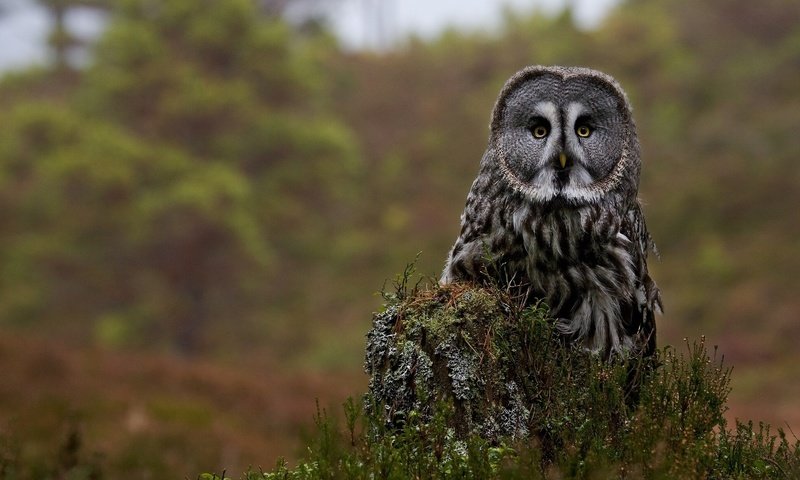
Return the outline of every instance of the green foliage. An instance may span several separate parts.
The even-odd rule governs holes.
[[[111,10],[110,25],[96,46],[94,62],[58,102],[37,101],[33,95],[14,98],[0,115],[0,201],[3,205],[0,265],[6,287],[0,294],[0,325],[45,326],[77,343],[142,347],[148,345],[190,354],[237,345],[255,335],[267,340],[276,327],[265,321],[266,306],[296,297],[302,279],[315,269],[315,258],[329,253],[342,261],[353,255],[345,249],[329,251],[330,238],[352,220],[348,212],[359,197],[360,161],[352,133],[322,108],[327,82],[318,51],[331,48],[320,42],[302,42],[284,23],[260,14],[254,1],[210,2],[202,9],[192,0],[171,0],[155,6],[149,1],[125,0]],[[6,88],[12,93],[23,81],[11,79]],[[62,82],[57,71],[50,82]],[[235,320],[234,330],[225,324]]]
[[[387,55],[340,53],[329,35],[300,35],[279,19],[263,15],[252,1],[166,1],[122,0],[107,8],[109,25],[93,49],[91,64],[70,74],[44,70],[7,74],[0,85],[1,124],[25,124],[20,108],[53,117],[53,131],[23,132],[13,126],[3,137],[0,179],[7,193],[0,194],[0,241],[6,250],[6,232],[35,231],[17,252],[1,255],[0,269],[11,271],[0,306],[2,324],[60,324],[54,312],[65,312],[74,341],[134,345],[176,346],[180,328],[198,332],[194,349],[233,351],[241,342],[262,341],[284,356],[330,348],[325,335],[344,332],[348,345],[359,345],[362,316],[376,305],[363,294],[420,249],[427,251],[419,266],[426,272],[436,272],[458,229],[457,219],[486,141],[486,119],[502,82],[521,66],[533,63],[580,64],[605,70],[619,79],[633,99],[645,158],[641,191],[649,223],[666,261],[653,267],[675,321],[663,331],[673,341],[702,330],[731,345],[725,352],[738,358],[777,348],[788,354],[795,329],[798,256],[785,254],[800,228],[789,206],[797,204],[797,97],[800,13],[794,3],[711,0],[697,7],[687,1],[624,1],[593,31],[577,28],[571,10],[549,16],[539,12],[509,11],[498,33],[473,34],[452,30],[432,41],[413,40]],[[150,169],[166,177],[199,170],[177,190],[156,196],[166,210],[161,223],[180,217],[163,244],[115,265],[124,278],[130,265],[153,265],[152,250],[188,252],[184,265],[205,254],[234,260],[217,283],[232,282],[226,290],[213,285],[214,267],[198,268],[210,279],[181,287],[158,268],[146,267],[147,301],[126,293],[111,297],[105,288],[80,313],[39,286],[63,283],[28,250],[50,248],[59,263],[82,263],[88,267],[69,276],[77,284],[92,285],[105,257],[74,250],[55,239],[76,228],[95,238],[90,222],[138,225],[106,199],[114,188],[133,196],[150,188],[124,169],[135,150],[150,152]],[[174,232],[195,229],[225,233],[219,246],[187,246]],[[46,182],[34,164],[57,151],[74,172],[50,171]],[[88,171],[83,201],[72,207],[64,186]],[[315,337],[294,338],[296,322],[326,317],[323,328],[307,328]],[[357,348],[330,352],[313,357],[358,359]],[[84,219],[83,227],[60,223],[65,210]],[[15,196],[22,191],[37,207],[19,209]],[[756,327],[760,321],[775,326],[781,336]],[[49,234],[31,226],[50,221]],[[68,135],[87,139],[76,149]],[[166,329],[155,318],[175,319]],[[742,325],[741,331],[717,328],[722,325]],[[748,335],[753,342],[736,342],[738,335]],[[283,348],[301,342],[304,348]]]
[[[213,268],[218,280],[238,278],[269,262],[270,254],[262,240],[261,226],[255,221],[249,184],[236,170],[218,164],[196,165],[177,150],[151,148],[118,128],[90,122],[67,110],[31,103],[18,106],[0,118],[3,132],[2,149],[4,201],[15,213],[9,233],[3,237],[6,277],[13,289],[3,291],[1,303],[4,321],[25,325],[35,311],[38,322],[66,322],[77,334],[87,319],[96,320],[99,328],[109,332],[108,319],[126,319],[127,341],[135,344],[145,340],[146,329],[160,318],[189,307],[187,303],[159,307],[164,291],[179,292],[203,291],[208,295],[218,294],[204,270]],[[224,256],[226,265],[212,265]],[[17,291],[31,292],[17,296]]]
[[[664,292],[668,315],[658,322],[663,344],[708,332],[737,364],[737,396],[731,410],[796,424],[798,304],[799,166],[800,3],[781,0],[631,0],[622,3],[594,30],[576,28],[571,13],[510,12],[497,32],[477,34],[452,30],[436,40],[415,40],[387,54],[340,52],[329,35],[300,35],[279,19],[263,16],[251,1],[125,0],[109,2],[59,1],[52,6],[105,3],[109,22],[85,69],[42,68],[3,74],[0,93],[0,329],[22,328],[71,344],[274,357],[268,373],[295,379],[298,367],[353,370],[363,352],[363,333],[377,300],[365,294],[422,248],[419,269],[436,273],[458,230],[458,216],[486,143],[488,115],[502,82],[521,66],[535,63],[580,64],[605,70],[619,79],[633,100],[645,160],[641,190],[650,227],[664,257],[650,267]],[[156,441],[118,429],[123,413],[93,408],[89,431],[109,442],[111,471],[172,478],[184,475],[173,466],[214,457],[236,436],[232,427],[222,443],[218,426]],[[714,438],[732,464],[760,469],[735,474],[747,478],[774,467],[782,435],[746,425]],[[284,412],[270,409],[249,415],[264,420],[265,438],[281,438],[283,451],[274,442],[264,455],[283,454],[298,435],[296,423],[275,436],[273,424],[283,425]],[[11,352],[3,379],[18,371],[18,398],[28,398],[33,382]],[[67,384],[50,396],[106,397],[107,390]],[[550,427],[556,432],[576,407],[550,405],[562,414]],[[23,433],[49,408],[44,404],[16,429]],[[712,413],[692,410],[693,421],[714,422]],[[6,403],[2,413],[18,417],[21,403]],[[618,395],[614,389],[584,393],[586,398]],[[106,373],[107,385],[117,385],[115,372]],[[271,388],[272,396],[284,398],[285,388]],[[679,397],[660,401],[671,410]],[[187,447],[195,439],[212,447]],[[0,453],[0,467],[13,456]],[[250,431],[241,442],[254,445]],[[447,328],[440,315],[436,331]],[[502,341],[491,352],[505,352]],[[605,429],[590,421],[585,428]]]
[[[529,405],[529,433],[489,437],[468,424],[477,409],[488,411],[491,407],[474,402],[469,406],[455,389],[456,371],[435,374],[434,385],[415,384],[418,394],[427,393],[426,399],[400,415],[402,388],[396,390],[395,400],[374,394],[366,397],[366,413],[350,398],[344,405],[344,429],[323,410],[315,416],[316,433],[305,458],[294,468],[282,461],[269,473],[248,473],[242,478],[275,480],[339,478],[695,478],[725,479],[742,478],[796,478],[800,473],[800,440],[789,438],[782,429],[772,434],[768,425],[737,422],[730,430],[724,417],[731,371],[707,351],[703,338],[680,352],[668,347],[657,352],[659,366],[639,379],[637,400],[629,401],[631,364],[621,361],[604,361],[563,344],[540,307],[524,308],[508,292],[465,286],[431,287],[414,292],[402,288],[386,306],[385,311],[403,312],[395,331],[394,346],[400,351],[407,342],[419,343],[421,338],[441,348],[453,331],[473,340],[475,353],[483,356],[480,371],[474,372],[467,389],[472,397],[483,381],[490,386],[497,376],[508,382],[511,373],[498,371],[492,359],[508,358],[505,369],[517,364]],[[435,350],[440,357],[448,355],[440,348],[422,346],[423,350]],[[441,324],[448,314],[457,324]],[[426,330],[424,335],[412,338],[411,331]],[[486,325],[483,333],[471,323]],[[472,416],[463,413],[472,408]]]

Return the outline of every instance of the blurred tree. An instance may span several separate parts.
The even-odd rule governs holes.
[[[47,40],[47,45],[51,51],[52,63],[57,72],[65,72],[74,66],[70,60],[71,54],[76,48],[87,48],[88,46],[69,29],[67,21],[69,14],[81,9],[91,9],[105,12],[112,4],[114,0],[0,0],[0,15],[6,14],[15,9],[29,8],[34,5],[43,9],[49,18],[50,30]]]
[[[326,39],[298,41],[281,21],[260,15],[250,0],[210,1],[201,10],[193,0],[158,2],[123,0],[113,12],[112,21],[96,48],[96,60],[63,108],[25,101],[0,115],[4,202],[12,212],[3,265],[11,270],[9,279],[17,293],[7,290],[0,302],[4,321],[24,322],[32,317],[84,339],[89,335],[109,344],[162,342],[188,354],[230,340],[231,335],[245,338],[264,321],[264,306],[287,289],[303,289],[303,276],[313,275],[315,252],[326,252],[336,231],[348,222],[349,203],[356,199],[359,162],[353,138],[344,127],[324,111],[325,75],[316,59],[329,47]]]
[[[165,326],[168,339],[187,352],[197,350],[205,321],[209,316],[216,295],[239,297],[248,276],[257,275],[269,264],[269,250],[259,237],[260,231],[252,214],[248,184],[238,173],[217,165],[195,165],[179,152],[150,147],[114,128],[89,122],[73,113],[40,104],[25,104],[3,116],[3,158],[9,158],[3,179],[4,202],[16,215],[4,243],[7,288],[0,299],[6,321],[26,322],[31,315],[73,338],[87,335],[87,319],[92,319],[95,338],[108,345],[149,342],[165,336],[158,331]],[[227,315],[241,314],[235,303],[226,307]]]
[[[119,0],[0,0],[0,15],[6,14],[10,11],[35,6],[42,8],[49,18],[50,30],[47,40],[54,68],[59,71],[65,71],[75,66],[70,54],[79,48],[85,49],[90,47],[85,39],[78,38],[68,26],[68,17],[82,10],[90,9],[107,14],[117,4]],[[323,24],[330,8],[331,0],[252,0],[260,13],[272,18],[289,18],[299,27],[305,29]]]
[[[78,46],[82,46],[80,40],[67,28],[67,16],[69,11],[79,8],[88,8],[103,9],[108,8],[110,0],[35,0],[39,5],[46,9],[50,18],[52,29],[48,39],[48,43],[53,53],[53,57],[54,65],[57,70],[65,70],[70,68],[69,56],[70,50]]]
[[[786,206],[797,202],[798,163],[793,160],[797,146],[799,53],[797,4],[773,0],[754,5],[741,0],[714,0],[695,8],[686,1],[632,0],[623,3],[593,32],[576,28],[570,9],[554,16],[509,12],[501,34],[447,32],[431,42],[412,39],[392,54],[341,54],[325,32],[298,34],[275,16],[287,4],[244,0],[190,2],[186,0],[159,2],[121,0],[112,11],[109,27],[97,46],[95,63],[70,87],[34,76],[7,78],[0,90],[1,117],[12,118],[13,106],[31,97],[64,103],[82,128],[100,124],[157,152],[170,151],[192,164],[196,189],[214,193],[242,182],[246,187],[238,201],[257,229],[269,271],[251,275],[247,259],[230,271],[231,282],[244,286],[224,294],[243,311],[235,324],[214,321],[227,315],[222,294],[204,295],[201,303],[196,288],[175,280],[179,264],[209,272],[200,260],[216,241],[247,256],[252,250],[246,235],[195,243],[164,228],[171,240],[140,250],[137,262],[151,266],[153,291],[165,292],[159,305],[184,297],[182,306],[171,305],[170,317],[198,318],[204,338],[230,334],[246,324],[252,327],[245,339],[272,337],[287,354],[310,334],[292,323],[322,317],[326,322],[312,331],[327,346],[326,333],[341,333],[343,322],[375,306],[364,294],[423,249],[419,270],[435,275],[457,231],[463,198],[486,142],[486,121],[498,90],[510,72],[530,63],[582,64],[605,70],[621,80],[636,106],[646,162],[642,190],[651,226],[668,263],[660,267],[674,317],[702,317],[715,324],[745,315],[732,306],[741,298],[765,298],[788,302],[798,260],[778,254],[800,225],[786,218]],[[185,231],[204,231],[205,216],[187,216]],[[43,188],[33,176],[20,181],[31,195]],[[336,118],[341,116],[357,134],[364,153],[362,166],[353,133]],[[15,265],[28,275],[48,276],[38,269],[26,270],[21,256]],[[706,297],[733,295],[737,296],[710,306]],[[155,262],[160,247],[173,265]],[[21,220],[15,213],[1,212],[1,221]],[[361,346],[360,332],[353,328],[352,345]],[[183,313],[201,304],[204,315]],[[165,205],[179,197],[158,193]],[[777,248],[762,249],[766,238]],[[198,281],[208,292],[212,281]],[[692,285],[705,278],[702,289]]]

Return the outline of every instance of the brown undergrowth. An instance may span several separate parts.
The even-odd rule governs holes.
[[[184,478],[188,473],[225,468],[230,472],[242,472],[252,465],[271,464],[280,456],[291,458],[297,453],[303,433],[311,428],[314,404],[331,405],[364,386],[363,376],[355,374],[328,375],[290,371],[266,360],[249,368],[229,367],[164,355],[115,353],[99,350],[73,350],[53,341],[5,333],[0,338],[0,479],[57,478],[141,478],[164,479]]]

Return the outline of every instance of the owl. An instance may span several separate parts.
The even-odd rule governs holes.
[[[637,192],[641,167],[639,143],[629,101],[619,84],[611,76],[588,68],[532,66],[515,73],[503,86],[492,112],[488,146],[481,160],[479,173],[471,187],[461,219],[461,231],[450,252],[441,279],[442,284],[460,281],[493,281],[524,288],[529,298],[545,300],[556,323],[556,328],[572,344],[607,358],[614,355],[651,355],[655,349],[656,326],[654,317],[662,308],[659,289],[648,274],[647,256],[656,249],[646,226]]]

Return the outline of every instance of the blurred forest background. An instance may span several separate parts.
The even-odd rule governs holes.
[[[192,478],[201,471],[240,472],[249,465],[271,467],[278,456],[295,457],[318,402],[333,406],[366,390],[362,371],[364,336],[381,299],[375,294],[421,252],[416,270],[436,277],[458,230],[459,216],[487,139],[489,114],[501,85],[515,70],[530,64],[574,64],[598,68],[615,76],[631,96],[642,143],[644,163],[641,191],[648,222],[663,257],[651,269],[663,292],[667,312],[659,321],[660,344],[684,348],[684,339],[705,336],[733,368],[732,416],[800,428],[800,137],[800,3],[792,0],[630,0],[621,2],[595,29],[577,28],[571,9],[555,14],[509,10],[497,33],[448,31],[433,39],[410,38],[382,51],[344,50],[313,7],[304,22],[285,22],[285,9],[302,1],[198,0],[39,0],[52,16],[50,64],[3,73],[0,87],[0,466],[13,464],[32,477],[45,478],[78,463],[97,465],[110,478]],[[71,8],[102,8],[108,24],[100,37],[87,46],[73,37],[63,20]],[[77,50],[89,52],[86,62],[73,62]]]

